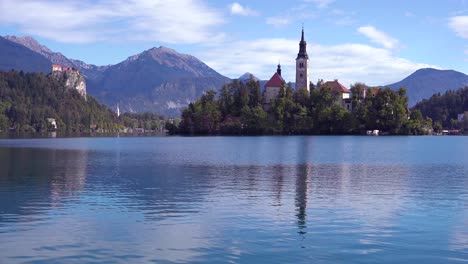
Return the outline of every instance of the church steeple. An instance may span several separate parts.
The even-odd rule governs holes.
[[[310,84],[309,69],[309,59],[306,48],[306,43],[304,35],[304,29],[302,26],[301,39],[299,43],[299,52],[296,59],[296,91],[298,91],[302,89],[309,91]]]
[[[306,50],[306,46],[307,44],[304,37],[304,28],[302,28],[301,40],[299,44],[299,52],[297,58],[303,58],[308,59],[308,55]]]
[[[280,62],[277,66],[277,72],[281,77],[281,67]]]

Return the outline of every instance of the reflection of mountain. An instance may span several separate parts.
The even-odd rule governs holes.
[[[0,207],[4,213],[15,214],[32,214],[52,206],[78,191],[82,190],[84,186],[86,178],[87,160],[87,151],[65,150],[54,150],[19,148],[9,148],[11,149],[0,148],[0,189],[8,193],[5,199],[0,199]]]

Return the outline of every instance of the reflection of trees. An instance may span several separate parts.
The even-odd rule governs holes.
[[[51,182],[51,196],[54,202],[59,202],[62,197],[73,195],[74,193],[83,189],[85,184],[87,173],[88,152],[81,150],[55,150],[50,150],[49,158],[47,160],[54,173],[50,174]]]
[[[62,197],[69,195],[82,189],[85,183],[86,175],[87,158],[88,154],[86,151],[45,149],[19,148],[0,148],[0,191],[5,194],[4,198],[0,200],[0,205],[3,214],[33,214],[60,201]]]

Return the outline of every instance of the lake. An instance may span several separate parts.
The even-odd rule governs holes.
[[[347,136],[295,137],[138,137],[23,139],[0,139],[0,263],[466,263],[468,259],[468,137],[381,137]]]

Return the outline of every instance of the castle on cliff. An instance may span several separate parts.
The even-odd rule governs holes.
[[[309,58],[307,51],[307,44],[304,35],[304,30],[302,27],[301,39],[299,43],[299,51],[296,58],[296,65],[295,88],[296,93],[302,90],[306,90],[310,94],[310,81]],[[270,79],[264,86],[264,105],[266,109],[269,109],[274,100],[279,97],[281,89],[284,89],[285,82],[281,74],[281,65],[278,63],[277,70]],[[338,95],[337,103],[340,104],[349,111],[351,110],[351,105],[350,90],[336,80],[323,83],[322,86],[327,86],[331,88],[332,92]]]
[[[87,92],[86,87],[86,82],[84,77],[80,74],[79,70],[76,69],[72,67],[61,67],[63,66],[57,64],[53,64],[52,67],[52,72],[51,74],[53,78],[59,79],[63,79],[65,83],[65,87],[69,89],[74,89],[78,91],[78,93],[86,99]]]
[[[71,71],[75,71],[79,73],[80,72],[76,69],[72,67],[62,67],[62,66],[57,64],[53,64],[52,67],[52,72],[62,72]]]

